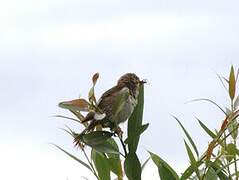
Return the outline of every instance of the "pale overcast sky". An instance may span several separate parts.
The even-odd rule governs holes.
[[[189,164],[183,144],[183,133],[171,115],[177,115],[192,134],[201,152],[205,150],[208,138],[200,128],[194,117],[198,117],[213,129],[218,128],[223,116],[214,106],[203,103],[184,104],[190,100],[196,98],[211,98],[223,106],[227,104],[228,96],[217,78],[216,73],[227,76],[231,63],[239,68],[239,20],[238,1],[207,0],[195,1],[183,0],[179,1],[139,0],[126,1],[122,0],[43,0],[39,1],[23,0],[0,1],[0,74],[1,90],[0,117],[1,121],[0,132],[0,179],[9,180],[54,180],[79,180],[81,176],[88,176],[93,179],[87,170],[47,143],[53,142],[68,150],[81,156],[72,146],[72,138],[58,129],[67,124],[77,130],[76,124],[50,117],[51,115],[60,114],[64,115],[69,113],[56,107],[59,101],[74,99],[80,95],[86,97],[91,84],[90,78],[96,72],[100,72],[100,78],[96,88],[97,96],[114,85],[119,77],[126,72],[135,72],[139,77],[148,79],[149,83],[145,87],[145,105],[144,122],[150,122],[149,130],[143,134],[139,147],[138,153],[141,160],[145,160],[147,156],[146,150],[152,151],[159,155],[167,161],[180,173]],[[144,179],[157,180],[157,171],[150,162],[143,175]]]

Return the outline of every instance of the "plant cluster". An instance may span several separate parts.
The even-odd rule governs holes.
[[[211,140],[208,144],[207,149],[200,153],[192,137],[177,117],[174,117],[179,124],[185,135],[184,143],[190,163],[186,170],[179,175],[170,165],[159,156],[149,151],[149,158],[143,163],[140,162],[137,154],[137,149],[141,135],[147,128],[149,124],[143,124],[144,94],[144,84],[141,85],[138,98],[138,102],[132,114],[127,122],[127,137],[125,138],[120,134],[109,129],[102,128],[100,124],[94,125],[83,121],[85,117],[83,112],[100,111],[97,105],[97,101],[95,95],[94,90],[99,74],[95,74],[92,79],[93,83],[88,95],[88,100],[81,98],[70,101],[60,102],[59,106],[68,110],[74,114],[75,118],[58,115],[57,117],[69,119],[77,122],[84,126],[84,130],[80,132],[76,132],[69,128],[63,129],[72,136],[74,141],[75,146],[81,150],[87,161],[82,160],[60,147],[56,145],[55,146],[87,168],[93,173],[98,180],[110,180],[112,177],[112,173],[115,174],[118,180],[122,180],[125,174],[129,180],[141,180],[141,173],[148,161],[151,159],[157,167],[160,179],[165,180],[186,180],[190,179],[195,180],[228,180],[239,179],[238,160],[239,160],[238,137],[238,129],[239,125],[238,121],[239,111],[239,96],[237,95],[239,70],[236,71],[232,65],[228,78],[218,76],[224,87],[227,91],[229,95],[230,107],[223,108],[213,101],[209,99],[197,99],[192,101],[207,101],[218,107],[225,117],[222,121],[219,129],[212,130],[204,123],[201,120],[197,119],[201,128],[210,136]],[[124,99],[119,99],[116,105],[116,111],[120,106],[120,102]],[[86,134],[86,129],[89,130]]]

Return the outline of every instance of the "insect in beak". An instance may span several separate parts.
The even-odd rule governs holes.
[[[140,84],[144,84],[148,82],[147,79],[144,79],[139,82]]]

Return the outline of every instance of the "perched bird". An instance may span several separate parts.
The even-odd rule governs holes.
[[[139,88],[141,84],[145,83],[145,81],[144,80],[140,80],[135,74],[131,73],[127,73],[119,78],[117,85],[108,90],[104,93],[103,94],[97,103],[97,107],[98,107],[100,112],[89,112],[86,116],[84,120],[82,121],[83,123],[89,121],[90,121],[90,123],[88,127],[82,132],[84,133],[93,130],[95,126],[100,124],[103,128],[108,127],[113,131],[117,130],[119,124],[126,121],[129,118],[137,104],[138,96],[139,92]]]

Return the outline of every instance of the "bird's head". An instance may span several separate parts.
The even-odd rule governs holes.
[[[140,85],[146,83],[146,81],[144,80],[140,80],[138,76],[133,73],[127,73],[123,75],[123,77],[122,75],[118,81],[117,85],[120,86],[127,87],[134,93],[136,92]]]

